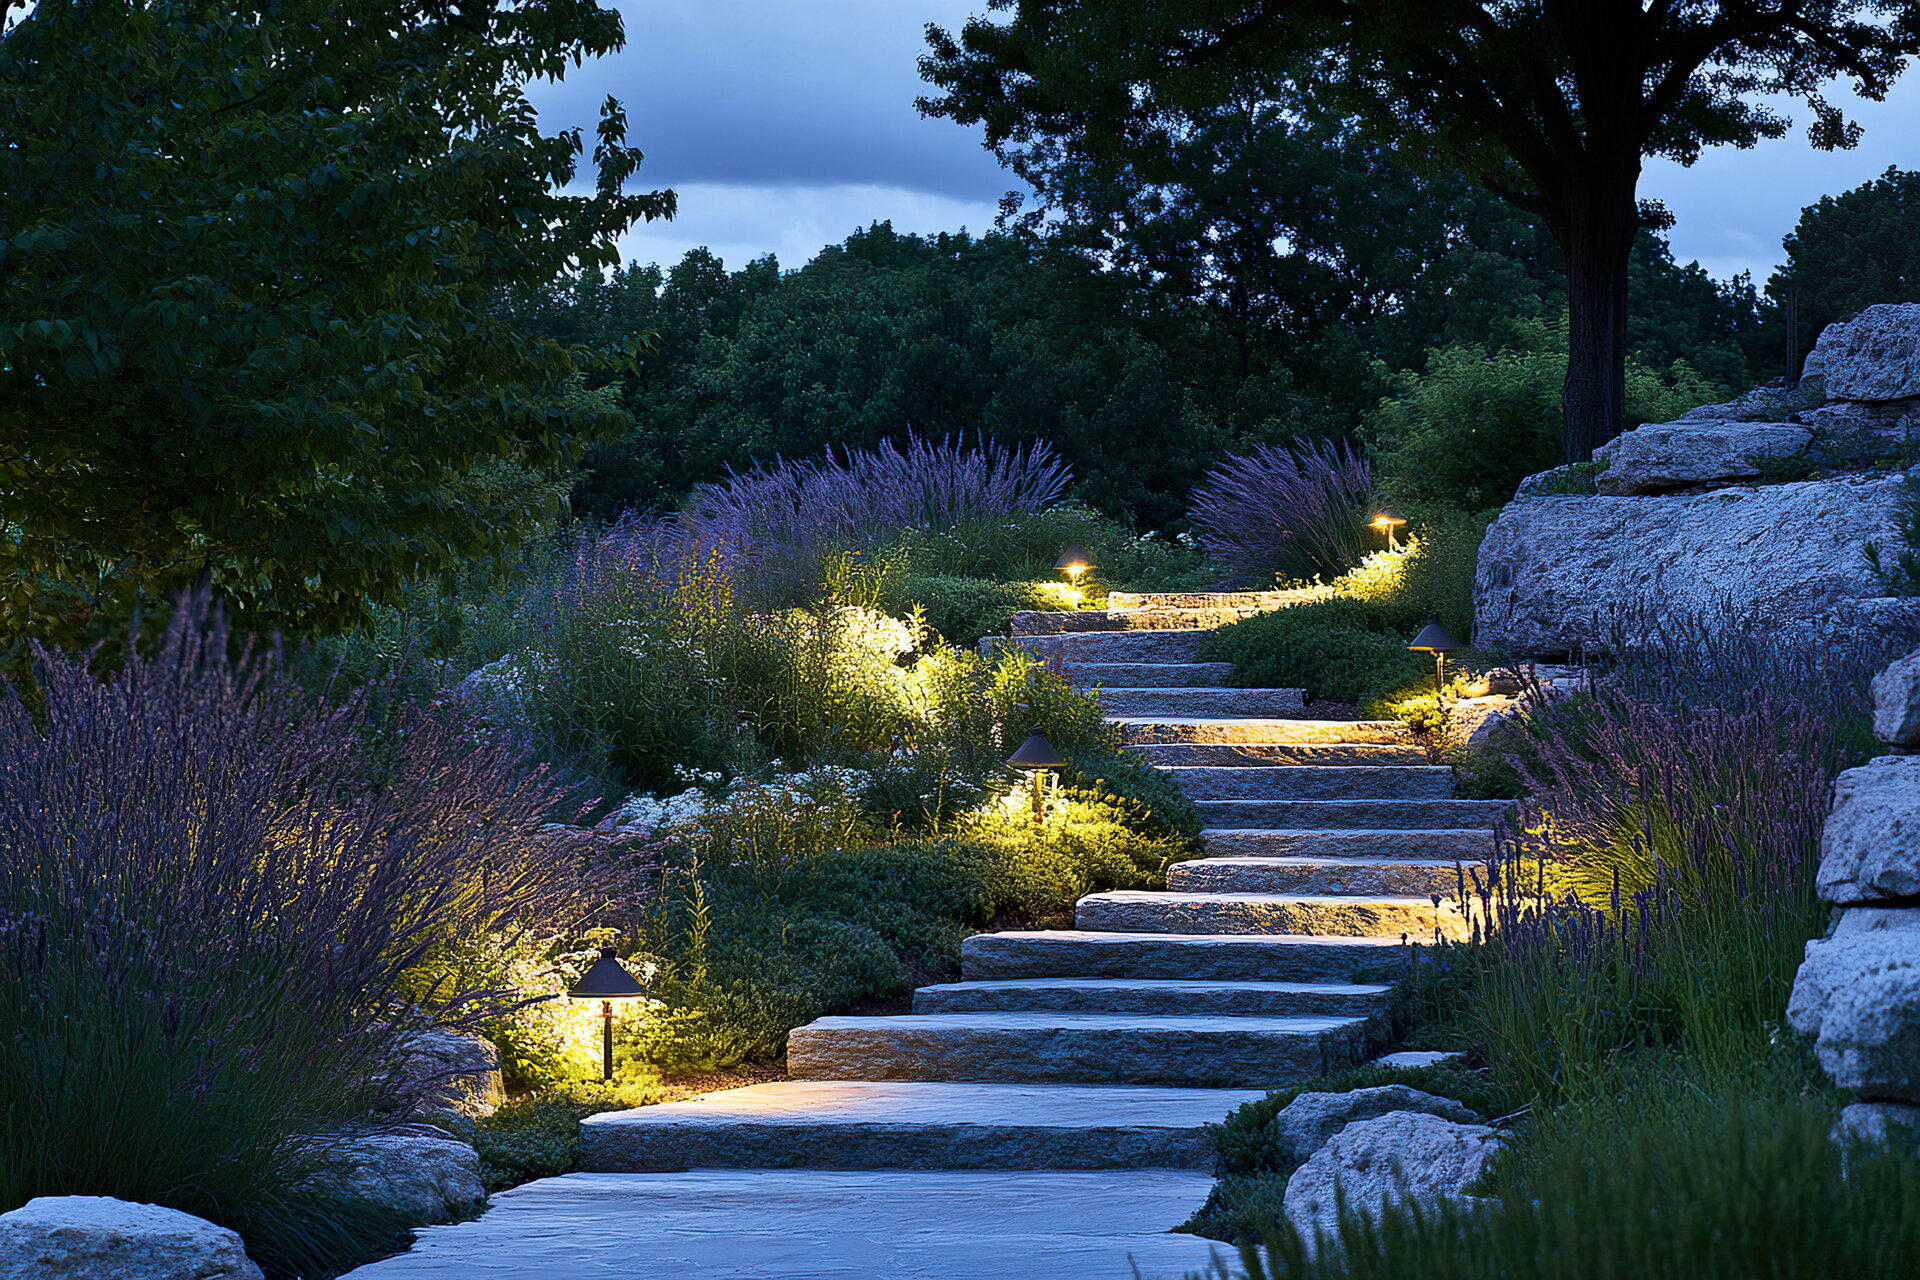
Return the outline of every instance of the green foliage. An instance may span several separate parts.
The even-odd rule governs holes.
[[[1891,595],[1908,598],[1920,596],[1920,477],[1909,474],[1903,478],[1896,505],[1894,520],[1896,534],[1905,545],[1884,551],[1877,541],[1869,540],[1863,544],[1863,556],[1869,569]]]
[[[1628,1275],[1659,1280],[1744,1280],[1757,1275],[1790,1275],[1822,1280],[1909,1273],[1920,1260],[1920,1225],[1906,1209],[1920,1193],[1920,1163],[1901,1147],[1843,1149],[1829,1140],[1832,1112],[1823,1102],[1781,1089],[1713,1096],[1686,1079],[1646,1074],[1627,1083],[1619,1102],[1556,1115],[1509,1170],[1499,1207],[1462,1208],[1451,1204],[1388,1211],[1377,1222],[1358,1212],[1342,1214],[1337,1244],[1310,1260],[1299,1236],[1277,1220],[1264,1250],[1242,1249],[1248,1280],[1282,1276],[1310,1280],[1394,1277],[1398,1280],[1494,1280],[1519,1274],[1546,1280],[1607,1280]]]
[[[1920,303],[1920,172],[1891,167],[1881,176],[1836,196],[1825,196],[1803,209],[1794,229],[1782,240],[1787,262],[1767,280],[1765,291],[1773,303],[1753,341],[1756,362],[1776,369],[1785,334],[1781,304],[1786,288],[1798,289],[1800,332],[1797,348],[1804,357],[1825,327],[1878,303]]]
[[[641,157],[624,143],[625,113],[609,99],[597,125],[595,190],[568,196],[583,146],[577,134],[542,135],[523,89],[527,82],[622,47],[620,16],[589,2],[535,10],[487,0],[450,19],[435,6],[401,2],[341,7],[301,0],[245,13],[198,1],[164,6],[46,3],[29,8],[0,44],[0,440],[33,442],[0,450],[0,630],[67,643],[104,636],[205,578],[255,627],[340,628],[415,580],[502,552],[554,508],[551,474],[622,424],[618,413],[580,388],[574,375],[630,352],[638,332],[602,347],[563,346],[514,322],[497,304],[501,295],[614,264],[617,237],[638,219],[671,214],[671,193],[622,194]]]
[[[954,829],[956,839],[985,853],[987,882],[997,907],[1018,916],[1054,924],[1071,921],[1073,903],[1088,893],[1122,889],[1149,889],[1163,886],[1165,865],[1191,847],[1187,841],[1174,837],[1146,837],[1126,825],[1120,808],[1069,793],[1050,800],[1045,824],[1034,824],[1026,791],[1017,787],[996,804],[963,818]]]
[[[527,1095],[506,1100],[491,1116],[457,1126],[457,1136],[473,1145],[479,1157],[482,1184],[489,1194],[539,1178],[556,1176],[569,1172],[575,1162],[579,1138],[579,1121],[594,1108],[551,1096]]]
[[[1376,452],[1381,487],[1401,502],[1444,504],[1472,511],[1498,506],[1510,499],[1523,478],[1552,468],[1562,460],[1562,390],[1567,371],[1567,333],[1564,319],[1551,326],[1538,320],[1516,323],[1510,343],[1490,353],[1475,346],[1455,345],[1430,352],[1424,371],[1402,375],[1367,420],[1366,435]],[[1719,390],[1680,361],[1660,371],[1629,357],[1626,366],[1626,426],[1673,420],[1689,409],[1715,399]]]
[[[1019,611],[1058,608],[1061,602],[1056,594],[1037,590],[1033,584],[1022,582],[994,582],[972,577],[916,574],[906,579],[901,593],[921,609],[926,627],[951,645],[972,646],[984,635],[1006,634],[1012,614]]]

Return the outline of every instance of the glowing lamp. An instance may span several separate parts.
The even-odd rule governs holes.
[[[1436,696],[1440,696],[1444,688],[1444,655],[1449,652],[1465,649],[1467,646],[1454,638],[1440,626],[1437,620],[1428,624],[1408,646],[1408,650],[1431,652],[1434,656],[1436,664]]]
[[[645,997],[644,987],[624,967],[616,957],[614,947],[602,947],[600,956],[588,969],[569,994],[575,1000],[599,1000],[602,1006],[603,1034],[603,1082],[610,1082],[613,1077],[613,1001]]]
[[[1039,731],[1035,731],[1005,763],[1011,766],[1028,770],[1031,778],[1034,821],[1038,825],[1044,822],[1045,814],[1044,788],[1046,771],[1063,767],[1067,763]]]
[[[1370,522],[1370,526],[1381,531],[1386,535],[1389,550],[1396,549],[1395,530],[1406,523],[1406,518],[1393,507],[1382,507]]]
[[[1054,567],[1065,572],[1076,587],[1080,578],[1092,565],[1091,557],[1084,546],[1075,544],[1066,548],[1057,559]]]

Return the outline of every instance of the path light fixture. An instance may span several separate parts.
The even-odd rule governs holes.
[[[1006,762],[1010,766],[1028,770],[1031,780],[1034,824],[1043,824],[1045,817],[1045,776],[1048,770],[1064,767],[1068,763],[1051,745],[1040,731],[1036,730]]]
[[[1396,550],[1395,530],[1406,523],[1406,518],[1396,509],[1390,506],[1385,506],[1380,509],[1369,523],[1372,527],[1381,531],[1386,535],[1388,551]]]
[[[1466,645],[1457,640],[1444,630],[1436,620],[1428,624],[1407,647],[1411,651],[1424,651],[1433,653],[1436,664],[1436,697],[1441,696],[1444,689],[1444,655],[1449,652],[1466,649]]]
[[[1085,546],[1076,543],[1067,547],[1057,559],[1054,567],[1066,573],[1074,586],[1078,587],[1081,576],[1094,565]]]
[[[603,1083],[613,1080],[613,1003],[617,1000],[626,1000],[644,997],[646,993],[643,987],[619,961],[613,947],[603,947],[599,958],[595,960],[568,995],[575,1000],[600,1000],[603,1025]]]

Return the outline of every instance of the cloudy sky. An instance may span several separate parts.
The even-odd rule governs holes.
[[[650,0],[621,4],[629,39],[624,52],[576,71],[560,86],[534,90],[547,125],[590,125],[609,92],[623,101],[630,114],[630,139],[645,150],[644,184],[675,188],[681,209],[675,221],[638,228],[625,241],[628,259],[673,263],[689,248],[706,245],[733,267],[770,252],[790,269],[870,221],[889,219],[902,231],[986,230],[1011,179],[985,150],[977,132],[917,116],[912,100],[924,90],[916,69],[927,21],[952,29],[985,6],[982,0]],[[1744,151],[1712,150],[1692,169],[1650,161],[1640,194],[1664,200],[1679,220],[1670,237],[1680,260],[1696,259],[1719,278],[1750,269],[1761,282],[1781,258],[1780,243],[1804,205],[1867,181],[1892,165],[1920,169],[1920,71],[1914,71],[1880,104],[1856,104],[1866,135],[1856,151],[1828,154],[1807,147],[1802,108],[1790,138]]]

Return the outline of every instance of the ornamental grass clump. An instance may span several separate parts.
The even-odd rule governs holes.
[[[236,641],[204,597],[182,605],[157,646],[129,645],[121,668],[101,675],[86,656],[36,651],[38,703],[31,709],[13,686],[0,691],[0,1115],[0,1210],[40,1195],[104,1195],[171,1206],[234,1228],[270,1274],[333,1274],[392,1238],[392,1215],[316,1193],[310,1176],[327,1161],[326,1135],[405,1120],[423,1087],[396,1070],[409,1034],[426,1024],[464,1026],[513,1005],[514,993],[440,978],[442,951],[490,933],[637,906],[646,868],[624,863],[583,829],[549,825],[579,810],[571,788],[508,740],[476,741],[466,724],[422,710],[392,714],[374,751],[368,693],[311,701],[289,674],[279,651]]]
[[[1269,585],[1275,581],[1333,578],[1356,566],[1370,549],[1368,524],[1376,501],[1370,465],[1347,441],[1297,439],[1289,446],[1259,445],[1250,454],[1230,458],[1206,476],[1193,493],[1188,514],[1200,542],[1214,560],[1252,586]]]

